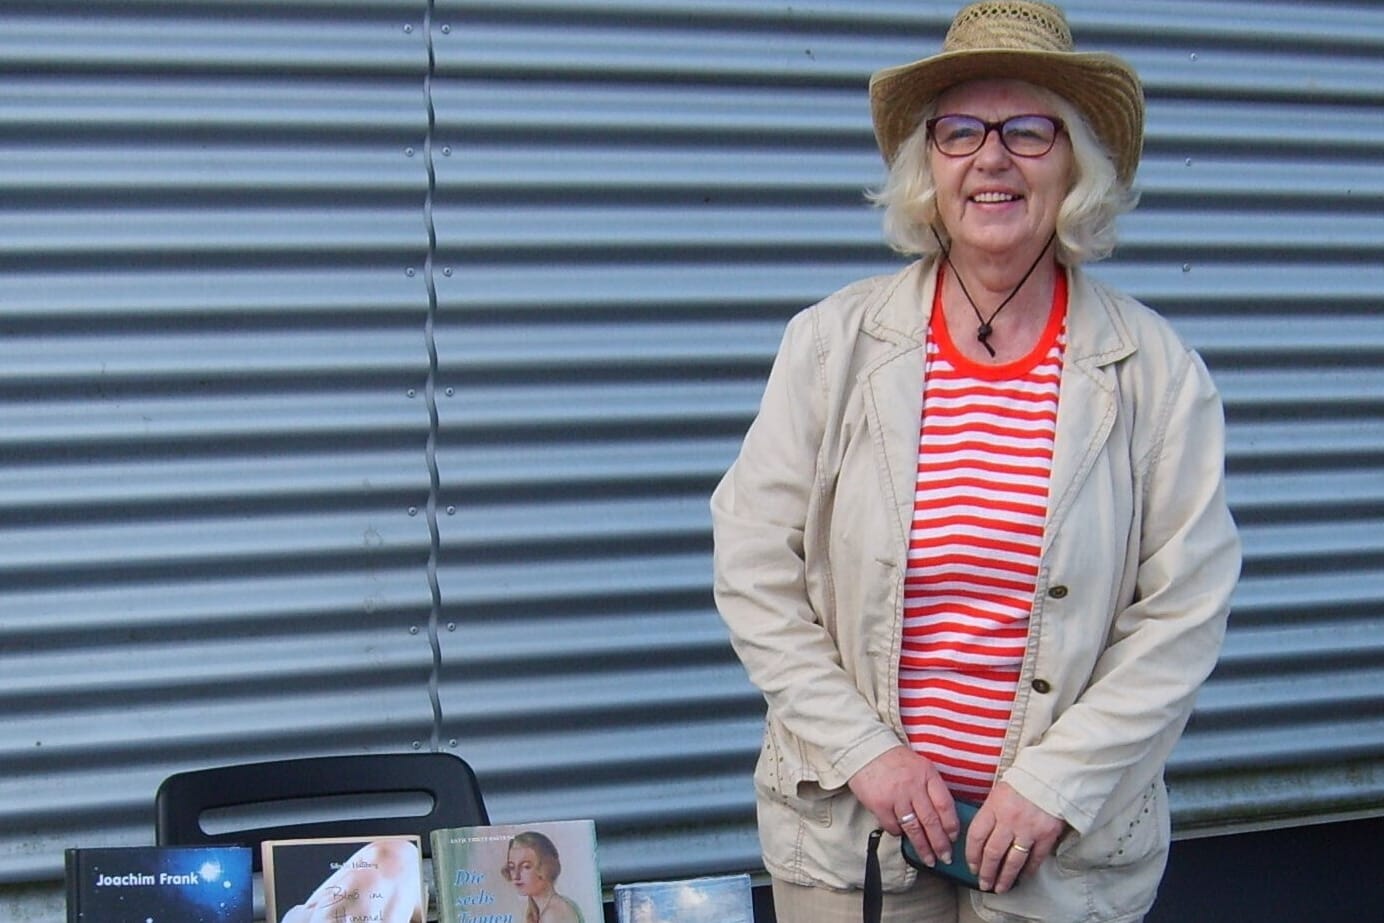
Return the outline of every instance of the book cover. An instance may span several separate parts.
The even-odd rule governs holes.
[[[572,820],[438,829],[430,834],[439,923],[600,923],[604,920],[594,821]]]
[[[253,912],[252,853],[248,847],[79,847],[65,850],[67,923],[251,923]]]
[[[754,923],[751,884],[748,874],[702,877],[676,881],[642,882],[617,885],[613,891],[617,923]]]
[[[266,923],[424,923],[427,900],[422,868],[421,839],[416,836],[387,836],[379,837],[344,837],[268,840],[261,843]]]

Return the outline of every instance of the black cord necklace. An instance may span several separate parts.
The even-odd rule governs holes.
[[[935,226],[929,226],[938,243],[945,262],[955,276],[979,323],[977,330],[976,337],[992,358],[997,356],[996,350],[988,343],[988,339],[993,333],[992,323],[1001,310],[1016,296],[1030,277],[1055,239],[1056,231],[1051,234],[1047,242],[1014,289],[1010,293],[990,315],[987,320],[970,294],[960,274],[956,269],[950,258],[949,250],[943,241]]]

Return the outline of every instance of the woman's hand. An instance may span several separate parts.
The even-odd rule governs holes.
[[[998,782],[971,823],[967,836],[966,857],[969,868],[978,875],[982,889],[1003,893],[1011,888],[1021,873],[1031,875],[1055,850],[1058,840],[1066,828],[1065,822],[1037,807],[1004,782]]]
[[[867,764],[849,779],[848,785],[856,797],[875,817],[881,828],[896,836],[908,835],[923,862],[932,867],[939,856],[944,863],[951,861],[952,846],[961,829],[952,798],[936,769],[930,761],[902,745],[887,751]]]

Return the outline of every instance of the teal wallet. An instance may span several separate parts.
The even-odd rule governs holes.
[[[933,866],[929,867],[922,862],[909,838],[905,836],[901,840],[901,848],[905,861],[916,869],[941,875],[969,888],[980,890],[978,877],[972,873],[967,865],[965,852],[966,840],[970,824],[980,806],[957,799],[954,803],[961,825],[961,831],[952,848],[952,861],[944,864],[940,860]]]

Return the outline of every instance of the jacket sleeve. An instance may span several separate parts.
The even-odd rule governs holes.
[[[758,414],[750,428],[738,456],[712,496],[716,602],[749,678],[764,694],[773,720],[796,739],[801,775],[796,781],[835,790],[872,759],[900,742],[858,690],[844,667],[836,643],[810,600],[809,580],[830,580],[825,564],[806,561],[806,534],[812,509],[830,489],[817,470],[828,413],[827,363],[816,331],[817,309],[809,309],[790,322],[769,377]]]
[[[1112,792],[1130,772],[1143,774],[1149,783],[1158,775],[1191,713],[1196,693],[1215,665],[1225,632],[1230,600],[1241,566],[1240,542],[1224,496],[1224,425],[1221,401],[1200,358],[1188,351],[1165,396],[1151,440],[1135,447],[1142,497],[1133,601],[1114,614],[1107,641],[1085,688],[1038,741],[1020,750],[1003,778],[1037,805],[1066,819],[1080,834],[1090,830]]]

